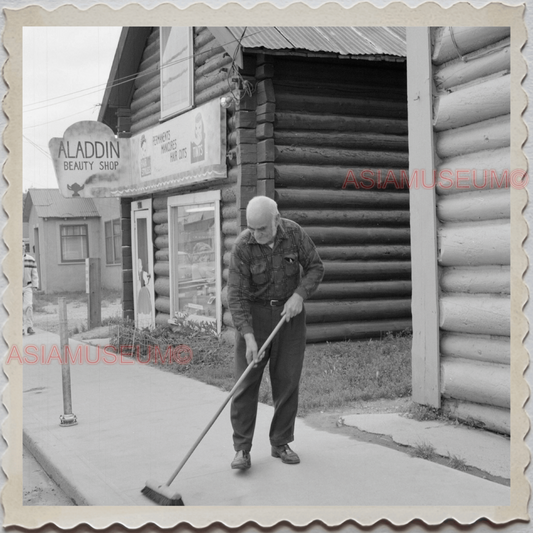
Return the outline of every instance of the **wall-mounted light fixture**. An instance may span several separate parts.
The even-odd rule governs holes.
[[[227,109],[232,106],[232,105],[234,102],[234,100],[232,96],[230,95],[225,95],[220,98],[220,103],[221,107]]]

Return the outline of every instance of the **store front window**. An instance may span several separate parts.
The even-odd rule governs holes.
[[[220,296],[221,289],[220,270],[220,218],[219,213],[220,195],[218,191],[173,197],[169,199],[169,219],[171,308],[173,317],[180,316],[199,322],[205,321],[215,323],[219,332],[221,321]]]

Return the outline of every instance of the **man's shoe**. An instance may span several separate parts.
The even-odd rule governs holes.
[[[251,468],[251,462],[250,453],[247,451],[239,450],[231,464],[231,469],[236,469],[245,470]]]
[[[278,446],[272,446],[271,452],[273,457],[277,458],[281,458],[282,462],[288,464],[296,464],[300,463],[299,457],[295,452],[291,450],[288,444]]]
[[[29,327],[27,330],[28,335],[32,335],[35,334],[35,330],[34,332],[33,328]]]

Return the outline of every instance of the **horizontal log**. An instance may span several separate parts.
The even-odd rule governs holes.
[[[153,114],[137,122],[132,122],[130,130],[131,134],[133,135],[155,126],[159,124],[159,114]]]
[[[442,94],[436,101],[434,113],[434,131],[441,131],[459,127],[510,113],[510,91],[511,87],[510,74],[479,83],[454,92]]]
[[[147,106],[151,104],[160,102],[161,94],[160,86],[157,86],[146,92],[140,97],[137,93],[135,98],[132,102],[130,108],[133,117],[135,115]]]
[[[355,299],[377,297],[409,297],[411,294],[411,283],[408,279],[398,281],[380,281],[362,282],[358,281],[352,282],[322,282],[309,300]]]
[[[215,71],[225,67],[231,63],[232,59],[229,55],[225,54],[221,55],[217,55],[207,61],[201,66],[195,69],[195,79],[204,77]]]
[[[406,135],[408,131],[407,119],[352,116],[331,115],[318,113],[315,114],[311,113],[282,112],[276,109],[274,124],[275,131],[282,130],[289,130],[322,131],[327,130],[339,132],[370,132],[391,134],[398,135]]]
[[[381,133],[365,132],[353,132],[347,133],[343,132],[315,131],[296,131],[274,130],[274,139],[277,146],[311,146],[324,147],[347,148],[355,150],[366,150],[404,152],[408,152],[408,140],[406,135],[394,135]]]
[[[159,196],[152,199],[152,208],[157,211],[158,210],[167,210],[168,202],[168,196]]]
[[[194,59],[195,67],[199,67],[208,61],[208,60],[217,55],[223,55],[225,52],[223,47],[219,45],[217,41],[213,39],[194,51]]]
[[[278,91],[276,95],[276,110],[300,111],[304,111],[312,113],[322,112],[328,114],[351,115],[369,117],[385,117],[405,119],[407,116],[407,101],[399,102],[387,100],[382,100],[370,98],[354,98],[322,96],[314,96],[298,94],[282,93]]]
[[[212,72],[208,75],[202,76],[195,76],[194,85],[194,89],[195,93],[199,93],[209,88],[219,82],[223,81],[227,81],[229,76],[228,72],[222,70]],[[222,56],[216,56],[220,58]]]
[[[229,91],[227,80],[223,80],[207,88],[203,91],[199,92],[195,94],[195,105],[198,106],[204,103],[224,95],[228,93]]]
[[[410,233],[409,228],[399,228],[383,227],[377,228],[343,227],[339,226],[335,227],[308,226],[304,228],[306,232],[316,245],[321,244],[327,244],[331,245],[338,244],[359,244],[363,243],[376,244],[401,244],[410,242]]]
[[[157,235],[168,235],[169,230],[168,226],[168,222],[163,224],[155,224],[153,230],[154,228],[154,233]]]
[[[158,312],[156,315],[155,321],[156,325],[158,325],[167,326],[170,318],[170,315],[166,313]]]
[[[501,219],[510,219],[510,210],[511,194],[509,189],[492,189],[490,190],[471,191],[462,194],[442,195],[437,199],[437,217],[444,222],[468,222]]]
[[[409,261],[410,257],[410,246],[406,245],[394,245],[390,246],[376,245],[368,245],[364,246],[316,246],[320,256],[323,260],[339,261],[337,262],[354,260],[361,261],[368,261],[377,260],[383,262],[397,261],[398,260]]]
[[[338,208],[349,208],[356,209],[361,208],[390,209],[404,209],[409,207],[409,198],[407,194],[385,191],[355,191],[349,190],[331,191],[327,191],[323,189],[308,189],[304,190],[292,189],[277,189],[275,198],[280,209],[293,208],[325,208],[329,207]]]
[[[274,171],[276,186],[283,188],[345,189],[350,190],[379,190],[388,189],[408,191],[409,173],[407,168],[376,168],[349,166],[338,166],[291,164],[283,164],[277,161],[274,166]]]
[[[236,236],[230,235],[229,236],[225,236],[223,240],[224,242],[224,248],[231,251],[236,239]]]
[[[441,355],[449,357],[457,357],[484,362],[510,365],[510,338],[505,336],[456,334],[442,332],[440,340],[440,345]]]
[[[519,187],[520,171],[510,173],[510,147],[496,149],[468,154],[440,161],[437,171],[437,185],[436,192],[440,195],[452,194],[483,190],[507,188],[513,186]]]
[[[234,187],[232,186],[228,186],[224,187],[221,187],[221,191],[222,201],[224,203],[235,203],[236,201],[236,192]]]
[[[222,234],[227,235],[238,235],[240,232],[240,224],[238,227],[236,219],[229,219],[231,220],[226,220],[222,222]]]
[[[396,318],[409,318],[411,315],[411,299],[380,300],[375,299],[369,300],[348,300],[328,301],[312,300],[306,302],[305,306],[307,318],[307,323],[326,322],[341,322],[351,320],[382,320]]]
[[[228,125],[232,131],[239,128],[251,128],[255,129],[257,121],[256,118],[256,113],[251,111],[236,111],[228,120]]]
[[[510,410],[503,408],[455,400],[445,399],[442,404],[442,409],[445,414],[463,421],[468,422],[476,421],[482,425],[484,429],[504,434],[510,435]]]
[[[274,152],[274,159],[277,163],[311,165],[329,165],[378,167],[407,168],[409,164],[408,158],[408,154],[403,152],[389,152],[382,150],[377,151],[365,150],[352,150],[339,148],[287,146],[283,146],[275,145]]]
[[[347,61],[343,59],[335,61],[329,58],[325,60],[317,60],[317,68],[310,68],[308,59],[301,60],[286,56],[282,57],[276,56],[275,61],[275,68],[276,80],[281,80],[285,83],[294,80],[300,80],[304,83],[338,82],[342,84],[348,80],[350,86],[360,84],[394,88],[407,86],[405,65],[380,61]]]
[[[408,210],[352,210],[348,209],[330,210],[311,209],[313,210],[280,210],[281,216],[294,221],[303,226],[315,225],[338,226],[342,225],[353,226],[409,226],[410,216]]]
[[[405,102],[407,97],[406,92],[406,83],[399,83],[395,86],[372,83],[361,77],[358,71],[354,70],[351,77],[347,79],[340,78],[338,74],[327,80],[322,79],[318,80],[315,72],[315,79],[309,80],[298,78],[293,75],[289,78],[281,80],[277,71],[274,78],[274,88],[277,93],[317,96],[325,96],[341,98],[343,97],[376,99],[388,101]]]
[[[157,276],[161,276],[168,277],[170,272],[169,265],[169,261],[157,261],[157,259],[154,265],[154,272]]]
[[[376,337],[378,338],[389,332],[399,332],[411,328],[411,319],[405,319],[365,321],[354,321],[335,323],[313,323],[307,325],[307,342],[312,343],[342,341],[353,339],[360,339]]]
[[[154,243],[155,247],[160,249],[165,248],[169,248],[169,238],[168,234],[166,235],[161,235],[157,237],[154,241]]]
[[[136,83],[135,82],[136,87],[132,101],[132,102],[143,96],[151,91],[156,88],[160,88],[160,79],[158,66],[156,60],[156,63],[153,68],[154,68],[153,76],[142,76],[142,85],[140,82],[137,87],[137,79],[139,83],[141,78],[137,78]]]
[[[491,265],[510,265],[510,221],[499,220],[497,221],[448,225],[440,228],[438,232],[439,262],[440,266],[468,266]]]
[[[215,37],[207,27],[205,27],[194,36],[194,45],[196,50],[200,49],[207,44],[214,41]]]
[[[441,269],[440,282],[440,287],[442,291],[456,293],[470,293],[510,294],[510,266],[495,265],[493,266],[463,267],[449,267]]]
[[[170,306],[171,306],[169,297],[162,296],[158,296],[155,300],[155,309],[158,311],[165,313],[170,314]]]
[[[466,62],[458,60],[445,64],[434,70],[434,79],[437,90],[442,91],[456,86],[465,84],[501,71],[510,71],[510,40],[506,39],[494,45],[491,50],[488,46],[485,50],[486,55],[476,57],[476,52],[470,56]]]
[[[154,211],[152,219],[155,224],[159,224],[168,223],[168,212],[165,208],[165,210]]]
[[[463,154],[508,147],[510,146],[510,115],[502,115],[497,117],[472,124],[451,130],[445,130],[435,135],[435,148],[438,156],[442,159],[452,158]]]
[[[507,26],[497,27],[489,26],[467,27],[443,27],[437,29],[434,36],[434,44],[432,57],[432,61],[436,66],[446,62],[457,58],[461,55],[464,55],[488,46],[510,36],[510,28]]]
[[[156,250],[155,255],[156,261],[168,261],[169,259],[169,250],[167,247],[166,249]]]
[[[136,124],[140,123],[144,119],[150,119],[154,116],[159,116],[160,112],[160,101],[155,101],[145,106],[135,113],[132,113],[131,118],[132,124]]]
[[[231,132],[228,136],[228,142],[231,147],[235,146],[239,144],[255,144],[257,141],[255,130],[251,129],[240,128]]]
[[[441,361],[441,392],[444,397],[497,407],[510,408],[510,365],[500,365],[457,358],[443,357]]]
[[[329,281],[348,280],[352,281],[377,280],[408,280],[411,276],[411,263],[407,261],[329,261],[323,261],[325,270],[324,281]],[[323,257],[319,248],[319,254]]]
[[[235,218],[237,218],[237,209],[236,204],[226,204],[221,207],[222,219],[225,220]]]
[[[223,308],[227,309],[229,307],[228,304],[228,287],[229,286],[225,285],[221,292],[221,301]]]
[[[228,268],[224,268],[222,272],[222,279],[226,282],[228,281],[229,277],[229,270]]]
[[[466,333],[478,335],[495,335],[510,336],[510,318],[511,314],[509,297],[486,297],[449,295],[440,298],[440,326],[443,330],[456,333]]]
[[[170,296],[170,281],[168,277],[157,277],[154,284],[154,290],[156,294],[164,296]]]

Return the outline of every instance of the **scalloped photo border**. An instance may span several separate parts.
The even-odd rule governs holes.
[[[366,2],[347,9],[331,2],[316,9],[300,3],[279,9],[269,4],[261,4],[251,9],[232,3],[216,9],[199,3],[183,10],[167,3],[149,10],[135,3],[117,10],[101,4],[84,10],[68,5],[49,11],[36,5],[16,10],[6,9],[3,42],[9,57],[4,66],[4,76],[8,89],[2,107],[9,121],[2,139],[9,153],[3,170],[8,186],[2,202],[9,219],[3,235],[6,245],[11,251],[3,261],[3,270],[10,282],[2,301],[10,316],[2,331],[8,346],[22,345],[21,325],[22,319],[20,243],[22,239],[22,85],[21,47],[23,26],[149,26],[172,25],[174,20],[181,26],[244,26],[273,25],[281,19],[286,26],[347,25],[350,20],[368,26],[499,26],[508,25],[512,28],[511,41],[512,124],[511,168],[529,168],[522,147],[528,137],[522,115],[527,105],[527,98],[521,84],[528,71],[521,50],[526,41],[523,6],[492,4],[479,8],[461,2],[446,9],[432,2],[412,8],[398,2],[380,9]],[[395,506],[355,507],[202,507],[186,506],[178,509],[169,507],[64,507],[22,506],[22,366],[16,364],[2,365],[9,382],[3,394],[3,402],[8,414],[3,426],[3,435],[9,445],[1,463],[8,479],[1,495],[5,513],[4,526],[40,527],[48,523],[67,529],[85,523],[98,530],[116,524],[134,529],[152,523],[164,528],[187,524],[199,528],[218,523],[234,528],[252,522],[266,528],[284,522],[300,528],[318,520],[330,527],[348,522],[368,526],[384,519],[397,526],[418,520],[434,526],[450,519],[462,524],[471,524],[482,518],[497,524],[529,519],[527,510],[530,488],[524,473],[529,461],[529,452],[523,439],[529,430],[529,421],[523,407],[530,394],[524,375],[528,362],[528,354],[523,343],[529,326],[522,310],[529,297],[523,277],[529,262],[522,246],[529,229],[522,214],[528,200],[527,190],[513,188],[511,194],[511,247],[512,259],[511,282],[511,346],[512,352],[511,375],[512,382],[511,419],[511,502],[509,506],[495,507]]]

